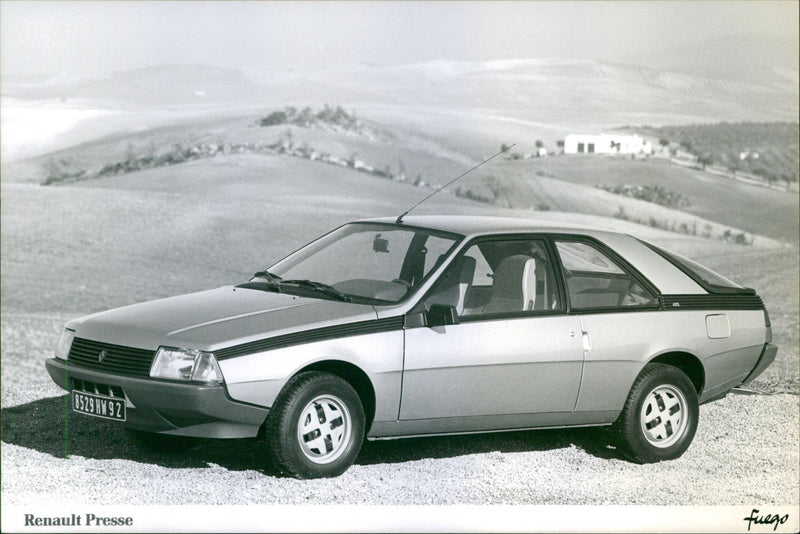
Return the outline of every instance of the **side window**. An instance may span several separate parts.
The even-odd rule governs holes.
[[[453,244],[453,239],[444,239],[432,235],[427,238],[425,246],[426,251],[424,265],[424,275],[427,275],[430,271],[449,250]]]
[[[429,309],[432,304],[453,305],[460,317],[481,316],[515,313],[527,313],[563,311],[564,307],[560,299],[552,263],[543,241],[537,240],[481,241],[471,246],[450,265],[424,302],[425,308]]]
[[[656,298],[638,283],[635,278],[625,271],[605,254],[595,247],[585,242],[571,241],[557,241],[556,245],[564,270],[571,307],[580,310],[584,309],[623,308],[642,306],[652,306],[657,304]]]

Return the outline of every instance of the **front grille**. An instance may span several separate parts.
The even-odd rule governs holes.
[[[105,396],[123,398],[124,394],[122,387],[103,384],[77,379],[72,379],[72,389],[88,393],[92,393]]]
[[[69,363],[99,371],[130,376],[148,377],[153,359],[155,355],[154,351],[98,342],[75,337],[68,356]],[[101,353],[105,353],[102,359],[100,357]]]

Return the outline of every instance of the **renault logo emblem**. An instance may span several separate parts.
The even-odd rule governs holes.
[[[107,355],[107,352],[104,350],[100,352],[98,356],[98,361],[99,363],[103,361]]]

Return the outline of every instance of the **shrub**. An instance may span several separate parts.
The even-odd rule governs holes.
[[[623,185],[598,185],[597,188],[619,195],[646,201],[668,207],[686,207],[691,205],[689,199],[678,193],[667,190],[660,186],[638,185],[625,184]]]
[[[288,118],[286,112],[282,111],[276,111],[271,113],[271,114],[264,118],[260,119],[259,125],[263,127],[285,124]]]

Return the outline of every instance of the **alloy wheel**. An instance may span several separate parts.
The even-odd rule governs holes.
[[[334,461],[342,455],[350,441],[352,426],[350,413],[343,401],[332,395],[320,395],[311,400],[302,411],[297,426],[297,437],[302,453],[311,461],[318,464],[326,464]]]
[[[661,385],[652,390],[645,399],[641,409],[640,420],[643,435],[650,444],[659,448],[665,448],[671,446],[683,436],[688,424],[687,413],[687,402],[682,392],[677,388],[671,385]]]

